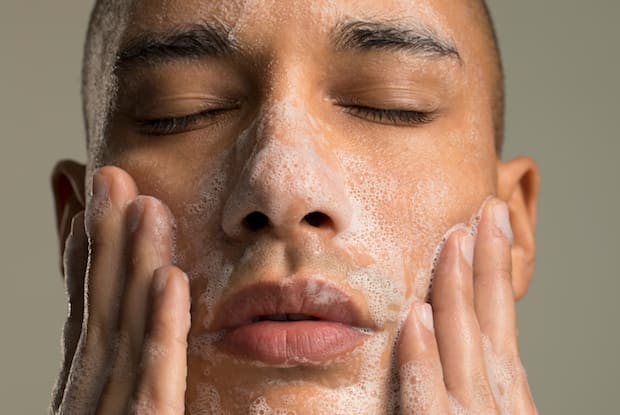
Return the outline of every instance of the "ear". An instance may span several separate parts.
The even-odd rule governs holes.
[[[498,197],[508,203],[511,223],[514,235],[514,242],[512,247],[513,289],[516,300],[521,299],[527,292],[534,271],[536,250],[535,241],[538,196],[539,192],[540,180],[538,168],[535,162],[528,158],[520,157],[509,161],[498,161]]]
[[[52,189],[54,195],[57,231],[59,240],[60,252],[60,263],[62,272],[62,259],[64,254],[65,242],[70,232],[71,222],[72,218],[79,212],[85,209],[85,190],[84,192],[85,169],[85,165],[69,160],[64,160],[57,163],[53,170],[51,179]]]

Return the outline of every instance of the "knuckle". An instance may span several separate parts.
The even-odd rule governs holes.
[[[498,264],[497,268],[495,272],[496,276],[499,280],[507,282],[511,282],[512,278],[512,268],[511,264],[503,263]]]

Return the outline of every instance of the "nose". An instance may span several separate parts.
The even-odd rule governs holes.
[[[318,129],[317,124],[309,120],[306,112],[280,108],[259,120],[249,136],[237,143],[237,155],[246,154],[245,159],[237,160],[242,166],[240,175],[225,203],[222,219],[222,227],[226,235],[235,240],[244,240],[269,231],[276,236],[283,238],[302,231],[320,232],[333,237],[348,227],[351,219],[351,205],[346,192],[344,173],[325,138]]]

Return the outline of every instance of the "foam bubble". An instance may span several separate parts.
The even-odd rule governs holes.
[[[223,415],[220,396],[215,386],[211,384],[200,384],[196,386],[197,398],[188,404],[187,407],[190,415],[201,415],[205,414],[214,415]]]
[[[396,321],[406,301],[405,296],[405,285],[403,280],[389,278],[379,266],[374,264],[360,270],[352,272],[349,276],[347,280],[351,287],[362,292],[366,297],[369,310],[372,320],[379,327],[383,327],[388,321]]]
[[[248,415],[296,415],[297,413],[292,410],[282,408],[272,409],[267,402],[267,399],[262,396],[252,402],[248,410]]]
[[[316,280],[310,280],[307,285],[305,292],[307,296],[314,299],[313,303],[320,305],[336,304],[340,303],[344,303],[348,302],[347,296],[334,290],[328,290],[324,289],[322,284],[318,284]]]
[[[433,413],[438,413],[437,408],[436,395],[428,379],[432,377],[433,373],[433,368],[431,364],[427,362],[415,362],[411,361],[399,367],[401,387],[405,390],[400,394],[401,400],[400,404],[404,413],[418,414]]]
[[[514,394],[519,393],[520,389],[516,383],[525,378],[525,370],[521,362],[507,359],[502,359],[493,351],[492,344],[487,335],[482,335],[482,342],[489,383],[496,402],[502,415],[509,415],[511,402]]]

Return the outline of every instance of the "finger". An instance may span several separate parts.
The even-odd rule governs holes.
[[[432,297],[436,334],[446,387],[449,393],[459,403],[475,413],[484,413],[488,410],[495,410],[495,404],[487,378],[480,331],[474,308],[472,267],[474,243],[473,237],[464,229],[458,229],[451,234],[444,246],[437,266]]]
[[[125,413],[135,385],[136,373],[142,349],[149,302],[149,294],[154,272],[161,267],[172,263],[172,218],[167,208],[157,199],[146,196],[139,196],[127,209],[127,229],[129,245],[127,250],[130,254],[126,265],[128,274],[120,313],[119,336],[110,377],[104,389],[100,402],[99,413],[106,414]]]
[[[485,206],[478,228],[478,236],[474,260],[475,309],[482,333],[488,337],[496,353],[509,357],[518,357],[517,333],[514,296],[512,286],[512,272],[510,247],[512,242],[512,233],[506,204],[496,199],[491,199]]]
[[[501,201],[494,199],[486,203],[479,226],[474,263],[475,309],[481,329],[490,385],[496,401],[504,413],[513,413],[526,414],[535,413],[535,407],[520,359],[518,347],[515,302],[512,285],[511,247],[512,235],[507,205]]]
[[[415,304],[411,310],[401,332],[398,349],[398,355],[401,413],[405,415],[422,414],[444,414],[449,413],[449,402],[443,378],[441,363],[434,333],[432,311],[429,304]]]
[[[89,245],[89,257],[85,287],[84,316],[80,338],[69,375],[62,403],[62,411],[66,413],[85,413],[93,411],[93,404],[97,401],[109,368],[109,358],[116,331],[118,316],[119,299],[124,285],[124,275],[122,271],[124,245],[125,209],[128,203],[136,197],[137,191],[135,184],[130,176],[120,169],[113,167],[104,167],[93,176],[93,195],[87,208],[85,222]]]
[[[88,245],[84,227],[84,212],[82,211],[73,217],[70,231],[65,244],[63,267],[65,274],[65,287],[68,298],[68,315],[63,330],[61,341],[62,357],[61,370],[54,388],[51,405],[51,409],[55,414],[60,405],[64,392],[72,360],[79,340],[83,317],[84,283],[87,258]]]
[[[152,301],[151,318],[143,349],[140,378],[130,413],[141,414],[184,414],[184,402],[186,386],[187,368],[187,338],[190,326],[190,305],[189,282],[185,273],[173,266],[169,266],[158,269],[155,274],[152,286]]]

